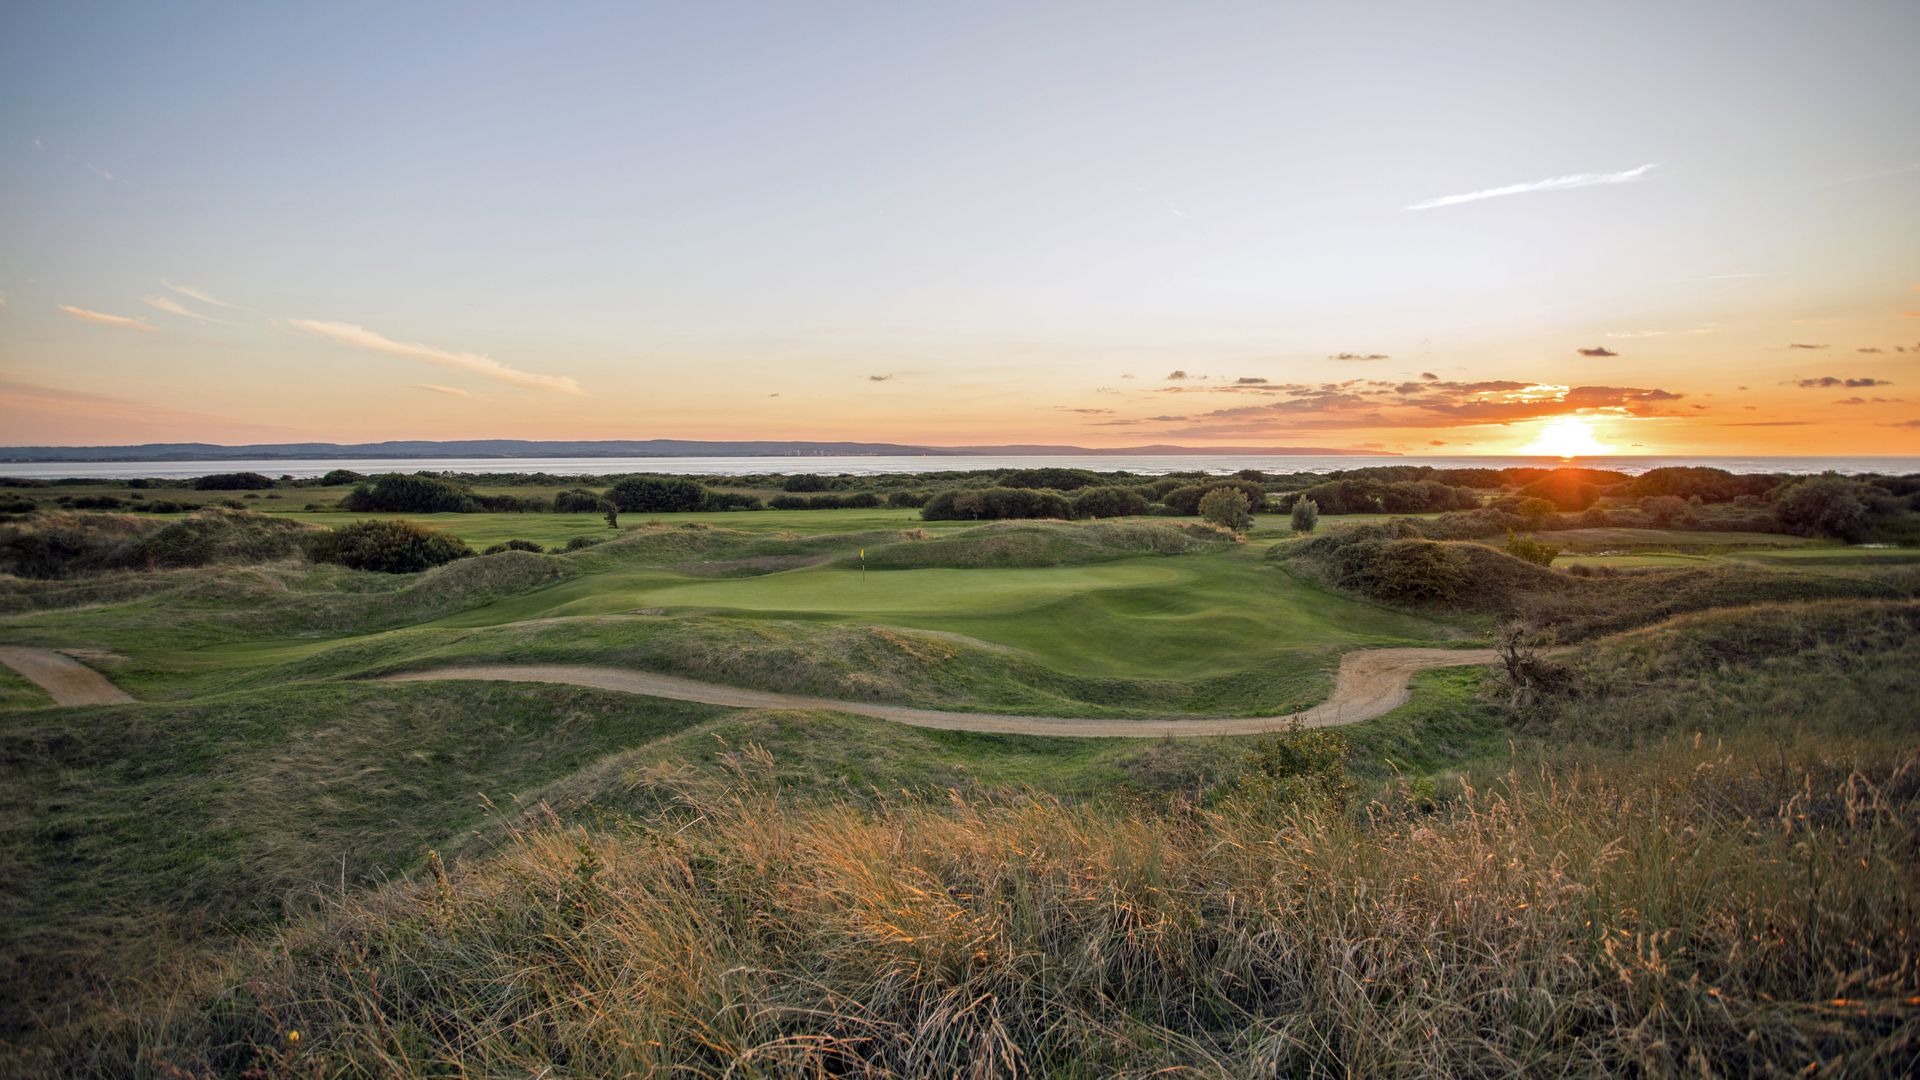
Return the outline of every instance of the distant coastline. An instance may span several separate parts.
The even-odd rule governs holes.
[[[1272,475],[1334,472],[1374,467],[1491,468],[1580,466],[1635,474],[1662,467],[1705,466],[1737,473],[1815,474],[1820,472],[1901,474],[1920,473],[1920,457],[1878,456],[1769,457],[1713,456],[1617,456],[1568,460],[1522,456],[1407,456],[1188,452],[1181,453],[993,454],[971,453],[727,456],[430,457],[426,458],[314,457],[0,462],[0,478],[35,480],[183,479],[210,473],[247,471],[311,479],[341,468],[359,473],[430,472],[463,475],[534,474],[583,478],[633,474],[712,476],[809,473],[863,475],[1062,468],[1151,476],[1175,473],[1227,474],[1250,469]]]
[[[251,460],[500,458],[505,459],[573,458],[816,457],[1187,456],[1283,456],[1398,457],[1387,451],[1313,447],[1197,447],[1162,445],[1104,448],[1038,444],[943,446],[861,442],[646,440],[543,441],[483,439],[438,441],[409,440],[348,444],[312,442],[227,445],[204,443],[157,443],[109,446],[36,446],[0,447],[0,462],[173,462]]]

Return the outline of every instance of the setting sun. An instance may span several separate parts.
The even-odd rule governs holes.
[[[1518,452],[1527,455],[1567,458],[1605,455],[1613,453],[1613,448],[1599,441],[1587,419],[1576,416],[1560,416],[1545,422],[1532,442],[1521,448]]]

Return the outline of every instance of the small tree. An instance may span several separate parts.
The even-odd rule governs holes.
[[[1503,549],[1508,553],[1527,562],[1542,566],[1551,566],[1560,550],[1557,546],[1551,545],[1529,537],[1525,537],[1509,531],[1507,542]]]
[[[1315,531],[1319,518],[1320,510],[1316,501],[1306,498],[1301,498],[1295,502],[1291,514],[1291,526],[1294,532],[1305,534]]]
[[[617,529],[619,509],[614,503],[608,501],[600,504],[609,528]]]
[[[1202,518],[1211,523],[1240,533],[1248,528],[1252,521],[1249,501],[1245,493],[1237,489],[1222,487],[1209,492],[1199,502],[1198,509]]]

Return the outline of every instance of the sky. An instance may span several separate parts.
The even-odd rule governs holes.
[[[1380,3],[124,4],[11,1],[0,8],[0,445],[522,438],[850,439],[918,443],[1320,447],[1417,453],[1920,454],[1920,5],[1910,0]]]

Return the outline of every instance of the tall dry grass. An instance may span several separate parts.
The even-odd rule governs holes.
[[[1028,796],[869,805],[790,799],[765,780],[768,762],[746,752],[731,786],[684,786],[658,817],[590,830],[549,821],[517,832],[499,854],[340,906],[235,959],[172,1010],[149,1009],[67,1059],[69,1069],[404,1075],[1180,1075],[1255,1076],[1904,1074],[1920,1051],[1920,749],[1910,744],[1677,740],[1607,758],[1463,786],[1432,812],[1394,794],[1350,811],[1239,800],[1142,812]]]

